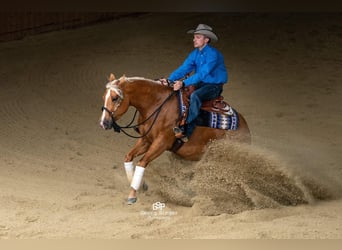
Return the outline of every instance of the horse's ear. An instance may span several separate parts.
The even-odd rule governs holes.
[[[113,73],[111,73],[108,80],[110,81],[114,81],[115,79],[115,77]]]
[[[126,78],[125,74],[121,77],[120,78],[120,83],[121,83],[125,82]]]

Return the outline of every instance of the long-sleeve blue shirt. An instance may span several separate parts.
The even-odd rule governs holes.
[[[228,75],[226,67],[225,67],[223,55],[215,48],[207,44],[202,50],[196,49],[192,51],[179,68],[172,72],[168,79],[174,81],[178,80],[184,77],[188,74],[194,71],[192,75],[183,81],[185,86],[192,85],[201,82],[212,84],[225,84],[228,80]]]

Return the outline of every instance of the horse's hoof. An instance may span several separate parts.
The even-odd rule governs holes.
[[[137,199],[138,198],[132,197],[134,198],[128,198],[127,203],[128,205],[132,205],[132,204],[136,203]]]
[[[144,182],[142,186],[143,190],[143,191],[147,191],[148,189],[148,185]]]

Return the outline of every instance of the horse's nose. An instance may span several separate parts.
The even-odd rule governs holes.
[[[103,121],[100,121],[100,128],[101,126],[104,130],[105,128]]]
[[[111,120],[107,120],[105,119],[100,121],[100,126],[104,129],[108,129],[112,128],[112,122]]]

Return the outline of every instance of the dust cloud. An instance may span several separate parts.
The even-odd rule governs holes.
[[[270,152],[250,145],[234,144],[226,140],[219,140],[211,143],[201,161],[197,162],[187,162],[170,154],[171,167],[166,168],[160,167],[154,169],[157,173],[152,175],[159,177],[153,180],[159,182],[160,194],[166,201],[185,206],[191,206],[195,215],[218,215],[223,213],[234,214],[248,210],[268,208],[274,208],[282,206],[292,206],[303,204],[313,203],[317,200],[326,200],[334,197],[334,192],[316,178],[296,171],[289,167],[280,159]]]

